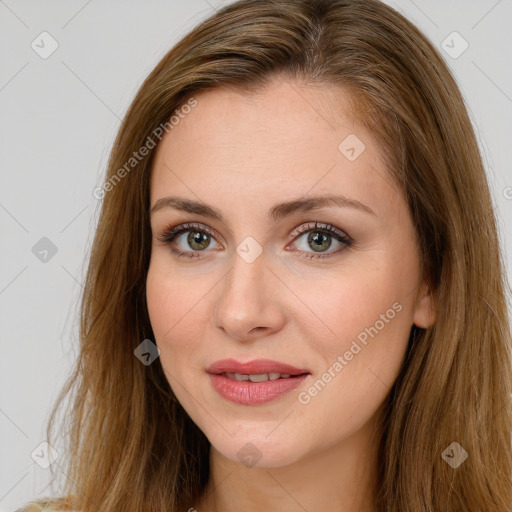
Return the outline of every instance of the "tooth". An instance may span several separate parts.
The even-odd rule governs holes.
[[[224,374],[227,378],[231,379],[235,379],[235,373],[231,373],[225,372],[225,374]]]
[[[249,380],[252,382],[259,382],[268,381],[269,379],[269,375],[268,373],[265,373],[261,374],[249,375]]]
[[[235,373],[234,375],[234,379],[238,381],[247,381],[249,380],[249,376],[244,374]]]
[[[281,374],[281,378],[289,378],[291,374]]]
[[[281,374],[279,373],[272,373],[272,372],[268,374],[269,376],[269,380],[275,380],[279,378]]]

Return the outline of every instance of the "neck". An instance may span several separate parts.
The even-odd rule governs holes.
[[[376,417],[349,438],[343,440],[334,446],[327,446],[315,453],[311,453],[291,464],[280,467],[249,467],[226,458],[212,446],[210,450],[210,476],[207,487],[196,509],[200,512],[233,512],[241,510],[245,512],[274,511],[300,512],[315,510],[343,512],[375,512],[375,476],[378,435]]]

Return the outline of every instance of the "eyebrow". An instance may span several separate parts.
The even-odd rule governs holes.
[[[268,219],[275,222],[294,213],[314,210],[324,207],[333,206],[356,209],[375,216],[377,215],[372,209],[358,200],[338,195],[325,195],[321,196],[308,198],[301,198],[286,202],[280,203],[272,207],[268,213]],[[215,219],[223,223],[224,221],[222,214],[218,209],[204,203],[178,197],[168,196],[157,200],[150,210],[150,215],[166,207]]]

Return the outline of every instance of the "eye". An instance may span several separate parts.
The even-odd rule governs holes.
[[[160,242],[171,245],[171,252],[172,251],[180,257],[195,258],[201,257],[200,252],[210,248],[211,242],[214,238],[214,234],[208,228],[193,224],[185,224],[172,228],[167,228],[162,234],[157,237]],[[181,241],[181,248],[175,249],[172,244],[175,240],[179,247]]]
[[[327,252],[331,248],[333,240],[343,249],[352,246],[353,240],[342,231],[329,224],[320,224],[316,222],[303,225],[291,234],[294,238],[294,243],[297,236],[299,241],[303,239],[302,247],[299,251],[304,259],[313,259],[327,257],[340,253],[340,249]],[[179,257],[194,258],[200,258],[202,252],[212,248],[212,240],[215,240],[215,234],[208,228],[198,224],[184,224],[166,229],[156,238],[162,243],[170,245],[171,251]],[[308,252],[307,248],[313,248],[312,252]],[[178,248],[174,247],[177,243]]]
[[[302,226],[291,234],[299,240],[303,242],[299,250],[304,254],[303,258],[310,259],[329,257],[339,253],[344,248],[348,248],[352,246],[353,242],[351,238],[342,231],[329,224],[320,224],[316,221],[314,224],[310,223]],[[332,247],[333,237],[336,244],[338,244],[342,249],[328,252],[326,251]],[[308,251],[309,247],[313,249],[313,253]]]

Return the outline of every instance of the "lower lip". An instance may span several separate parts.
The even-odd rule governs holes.
[[[223,375],[209,374],[214,389],[222,396],[226,399],[238,404],[249,405],[254,405],[268,402],[281,396],[297,388],[305,379],[310,374],[303,374],[299,376],[255,383],[250,381],[238,381],[230,379]]]

